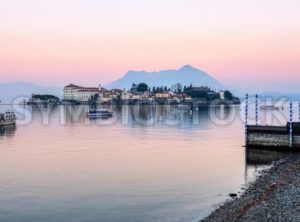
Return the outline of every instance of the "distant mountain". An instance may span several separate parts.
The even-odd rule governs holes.
[[[3,102],[10,102],[15,98],[19,96],[30,96],[33,94],[49,94],[54,95],[60,98],[62,98],[62,96],[63,92],[62,87],[45,87],[25,82],[13,82],[15,83],[1,84],[0,85],[0,100]]]
[[[274,101],[284,100],[291,101],[300,101],[300,94],[292,93],[288,93],[272,92],[266,92],[264,93],[258,94],[261,99],[264,100],[272,99]]]
[[[257,94],[258,96],[260,101],[270,101],[274,102],[285,101],[300,101],[300,93],[287,93],[275,91],[268,91],[270,92],[254,93],[248,93],[250,101],[255,101],[255,95]],[[238,94],[234,94],[240,97],[241,99],[245,99],[245,94],[247,93],[242,93]]]
[[[133,82],[137,84],[142,82],[146,83],[149,87],[158,86],[165,86],[170,87],[175,84],[180,83],[187,86],[191,84],[195,86],[199,86],[206,85],[214,89],[226,89],[221,83],[205,72],[192,67],[190,65],[186,65],[178,70],[167,70],[156,72],[134,71],[130,71],[125,74],[122,78],[108,84],[103,87],[110,89],[116,88],[123,89],[130,89]]]

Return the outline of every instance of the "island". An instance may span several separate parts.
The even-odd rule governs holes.
[[[32,95],[28,102],[27,103],[28,105],[32,105],[47,104],[51,104],[56,105],[60,104],[60,99],[57,97],[53,95],[46,94],[40,95],[42,94],[32,94]]]
[[[215,90],[207,86],[195,86],[191,85],[187,86],[183,86],[179,83],[173,86],[172,89],[165,86],[150,87],[144,82],[136,84],[134,82],[129,90],[121,89],[113,89],[109,90],[99,85],[99,87],[84,87],[72,84],[68,85],[64,87],[64,96],[62,102],[64,104],[80,105],[81,104],[124,104],[128,105],[137,104],[172,104],[176,105],[180,104],[192,106],[211,105],[211,104],[218,105],[225,104],[229,105],[234,104],[240,104],[240,99],[227,90]]]

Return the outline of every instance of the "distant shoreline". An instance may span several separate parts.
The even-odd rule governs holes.
[[[116,105],[121,106],[125,105],[125,106],[144,105],[152,105],[150,106],[157,105],[166,105],[173,106],[184,105],[188,105],[184,103],[175,104],[161,103],[124,103],[120,104],[112,103],[99,103],[95,104],[83,103],[78,104],[74,103],[57,103],[59,104],[51,103],[31,103],[27,104],[9,103],[0,103],[0,106],[9,105],[25,105],[29,106],[40,105],[48,105],[61,106],[59,105],[66,106],[70,105],[73,106],[81,106],[104,105]],[[227,105],[229,106],[234,105],[242,105],[238,103],[221,103],[219,104],[202,104],[198,106],[201,107],[216,106]]]

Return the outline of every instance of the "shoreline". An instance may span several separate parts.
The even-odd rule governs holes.
[[[227,200],[223,205],[216,209],[208,216],[201,220],[202,222],[247,221],[300,221],[300,153],[292,153],[277,161],[274,161],[270,169],[262,170],[260,174],[244,191],[241,196]]]

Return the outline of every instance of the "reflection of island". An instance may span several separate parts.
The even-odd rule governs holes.
[[[61,109],[61,123],[66,124],[72,124],[77,123],[86,124],[95,123],[99,125],[106,125],[115,123],[118,118],[118,107],[111,105],[91,105],[93,106],[85,105],[79,105],[81,106],[73,105],[62,105],[60,111]],[[97,110],[102,112],[98,113],[92,113]],[[111,114],[108,116],[104,116],[107,115],[107,113]],[[93,114],[91,115],[86,115],[88,114]]]
[[[253,165],[257,166],[262,165],[268,165],[272,163],[272,161],[276,161],[286,156],[288,154],[286,153],[281,152],[266,150],[250,149],[246,149],[246,157],[247,165]]]
[[[106,109],[113,112],[113,118],[109,121],[101,121],[107,124],[111,123],[113,124],[118,123],[128,127],[145,126],[154,126],[163,128],[168,127],[178,127],[183,129],[206,128],[210,125],[215,124],[217,120],[222,121],[227,124],[226,120],[231,118],[232,114],[240,110],[238,106],[221,105],[219,106],[206,106],[193,109],[183,110],[177,109],[177,105],[124,105],[120,106],[108,105],[99,105],[93,106],[83,105],[79,106],[65,105],[61,106],[61,123],[83,123],[87,124],[91,123],[90,119],[85,114],[91,109]]]
[[[16,131],[16,127],[15,124],[10,124],[12,125],[0,126],[0,136],[10,136],[14,135],[15,131]]]
[[[176,127],[189,129],[196,128],[205,128],[209,126],[207,125],[213,124],[212,120],[219,119],[223,121],[230,117],[232,112],[236,111],[240,107],[230,106],[215,106],[211,107],[207,106],[196,109],[190,110],[180,110],[175,107],[177,106],[167,105],[138,105],[132,106],[122,106],[121,112],[122,124],[128,126],[144,125],[147,126],[155,125],[157,127]]]
[[[63,108],[63,112],[64,122],[69,123],[80,122],[84,122],[86,119],[86,114],[89,110],[89,106],[85,105],[77,106],[68,105],[64,105]]]

